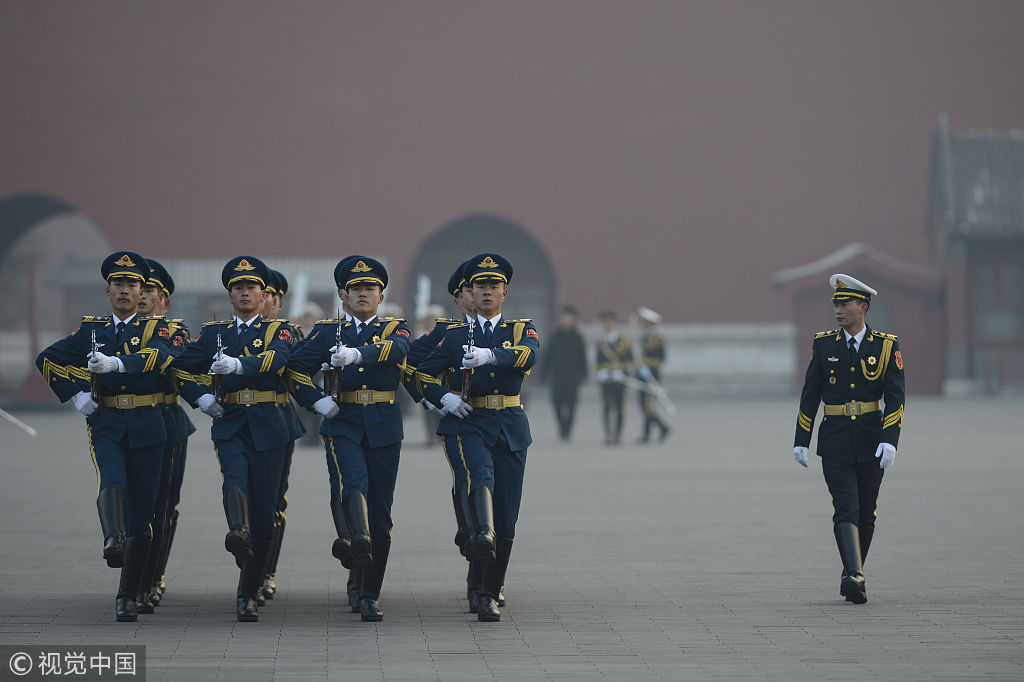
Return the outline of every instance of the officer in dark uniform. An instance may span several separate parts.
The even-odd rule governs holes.
[[[633,369],[633,354],[631,340],[618,330],[615,312],[607,311],[599,315],[605,334],[597,341],[596,377],[601,387],[605,444],[616,445],[621,442],[621,433],[624,419],[625,375]]]
[[[205,323],[200,333],[175,359],[171,367],[181,381],[180,394],[213,418],[211,434],[223,477],[223,504],[229,528],[224,547],[233,554],[240,571],[236,604],[236,620],[247,622],[259,620],[257,600],[272,542],[286,447],[290,437],[284,407],[290,397],[280,390],[280,378],[291,352],[291,333],[288,326],[278,321],[264,321],[259,312],[271,274],[263,262],[251,256],[239,256],[226,263],[221,276],[234,312],[231,320]]]
[[[305,434],[305,429],[290,398],[284,407],[290,440],[285,447],[285,455],[274,525],[274,536],[260,593],[259,605],[263,604],[262,598],[273,599],[277,590],[276,573],[286,521],[288,479],[296,441]],[[268,321],[279,321],[290,330],[293,350],[303,339],[301,328],[280,317],[288,287],[288,279],[280,272],[271,268],[270,273],[271,281],[267,288],[267,295],[264,301],[262,312],[264,319]],[[290,388],[283,373],[278,386],[279,392],[288,393]]]
[[[570,305],[565,305],[562,310],[560,321],[548,340],[547,347],[541,368],[542,374],[550,383],[551,399],[554,407],[561,440],[568,442],[571,438],[580,385],[585,382],[588,372],[585,343],[577,324],[578,316],[576,309]]]
[[[819,404],[824,402],[824,413],[818,436],[817,454],[822,458],[823,474],[833,500],[834,534],[844,567],[840,592],[849,602],[862,603],[867,601],[863,565],[874,533],[877,498],[884,470],[893,465],[903,420],[905,392],[903,362],[896,336],[871,329],[864,321],[872,298],[878,292],[859,281],[842,273],[830,277],[834,311],[839,328],[816,334],[801,396],[794,443],[794,458],[806,468],[812,431]]]
[[[163,379],[165,402],[162,406],[168,437],[164,452],[163,464],[153,521],[153,540],[143,573],[136,601],[137,613],[151,613],[161,601],[165,587],[164,572],[179,515],[177,510],[186,458],[188,438],[196,429],[180,404],[176,383],[168,372]],[[149,279],[143,285],[138,309],[141,315],[166,317],[170,309],[170,299],[175,287],[173,279],[162,264],[152,259],[146,259],[150,269]],[[170,332],[170,353],[175,356],[189,341],[189,331],[182,319],[166,319]]]
[[[338,537],[332,545],[332,553],[346,568],[363,567],[359,604],[362,621],[382,621],[383,615],[379,601],[391,543],[391,511],[403,436],[402,415],[394,394],[401,380],[401,366],[408,350],[409,330],[403,319],[376,317],[389,279],[384,265],[375,259],[365,257],[342,260],[335,269],[335,280],[339,290],[344,290],[353,320],[338,319],[319,321],[289,361],[288,370],[299,403],[325,417],[320,430],[324,437],[331,492],[331,507]],[[327,361],[332,368],[331,395],[325,395],[311,380]]]
[[[418,365],[417,376],[422,383],[424,396],[438,407],[460,419],[457,437],[461,465],[466,469],[469,507],[475,536],[469,541],[473,558],[485,561],[477,614],[480,621],[500,621],[498,600],[510,557],[520,505],[527,450],[532,441],[527,417],[521,403],[520,392],[524,378],[537,361],[539,338],[531,320],[502,320],[501,309],[513,271],[511,263],[499,254],[485,253],[470,259],[466,272],[477,316],[474,324],[450,324],[440,344]],[[468,393],[467,400],[442,386],[439,377],[450,370],[473,369],[468,388],[464,383],[461,393]]]
[[[137,253],[120,251],[104,259],[101,268],[113,314],[101,317],[85,316],[79,329],[45,349],[35,361],[44,378],[63,403],[70,400],[87,419],[90,449],[97,472],[98,486],[97,507],[104,537],[103,556],[109,566],[122,569],[115,605],[117,621],[137,621],[135,599],[152,539],[151,525],[168,434],[162,412],[164,401],[162,374],[171,360],[168,325],[161,317],[143,318],[136,313],[143,283],[147,281],[150,272],[146,260]]]
[[[642,329],[640,348],[640,362],[635,371],[638,379],[646,384],[660,386],[662,366],[665,360],[665,338],[656,330],[661,321],[661,315],[648,307],[642,307],[636,312]],[[664,441],[671,430],[657,413],[655,395],[649,391],[639,391],[639,401],[644,420],[643,432],[637,443],[647,443],[650,438],[652,426],[657,426],[660,431],[659,441]]]

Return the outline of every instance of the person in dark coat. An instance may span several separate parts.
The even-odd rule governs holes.
[[[550,383],[551,398],[559,428],[560,439],[568,442],[571,438],[580,385],[586,380],[588,373],[586,353],[584,339],[578,328],[578,318],[576,309],[570,305],[564,305],[559,322],[550,339],[541,372],[542,377]]]

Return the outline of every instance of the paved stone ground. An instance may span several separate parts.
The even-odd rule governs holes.
[[[195,414],[201,430],[191,441],[178,535],[168,568],[169,593],[157,613],[123,625],[112,618],[117,573],[103,565],[94,503],[95,481],[81,418],[69,410],[18,414],[42,430],[33,440],[0,421],[0,509],[4,552],[0,564],[0,644],[146,644],[149,680],[531,680],[608,679],[845,680],[1024,679],[1024,543],[1022,539],[1024,400],[912,400],[896,465],[882,485],[878,530],[867,566],[869,604],[849,605],[838,596],[840,566],[830,527],[830,505],[819,467],[803,470],[790,457],[796,399],[684,401],[670,440],[657,446],[602,446],[595,399],[588,393],[572,445],[557,441],[548,404],[538,395],[529,404],[536,441],[530,450],[522,518],[507,580],[508,605],[499,624],[478,623],[464,608],[464,563],[454,548],[448,469],[438,448],[422,448],[420,424],[409,424],[396,497],[394,545],[384,592],[385,621],[366,625],[344,607],[344,571],[330,555],[332,535],[323,451],[303,446],[296,451],[279,595],[263,609],[257,625],[234,622],[236,568],[224,548],[219,474],[208,439],[206,416]],[[633,437],[639,427],[632,403],[626,431]]]

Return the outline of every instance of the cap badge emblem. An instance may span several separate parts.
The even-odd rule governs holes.
[[[243,258],[234,268],[235,271],[251,271],[256,269],[255,266],[251,265],[247,260]]]
[[[372,270],[363,260],[359,260],[352,269],[351,272],[357,273],[362,272],[368,272]]]
[[[114,264],[119,266],[126,267],[135,267],[136,265],[131,259],[128,254],[123,254]]]

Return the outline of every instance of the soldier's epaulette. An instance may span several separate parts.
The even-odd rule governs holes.
[[[166,319],[165,316],[161,315],[154,315],[152,316],[141,316],[139,317],[140,321]]]
[[[838,328],[829,331],[825,331],[817,332],[814,337],[816,339],[822,338],[838,334],[840,330]]]
[[[168,319],[168,322],[174,324],[181,325],[185,322],[183,318],[174,318],[172,319]]]
[[[441,323],[450,325],[459,322],[459,320],[455,318],[446,318],[440,317],[435,319],[435,323]]]
[[[520,319],[503,319],[501,323],[503,327],[506,324],[524,323],[528,323],[532,322],[532,318],[522,318]]]
[[[448,325],[447,329],[449,330],[461,328],[465,327],[469,327],[469,323],[462,321],[463,322],[456,321]]]
[[[270,323],[276,322],[283,323],[291,324],[291,323],[288,319],[284,318],[277,318],[273,319],[263,319],[263,322]]]
[[[100,316],[86,315],[82,317],[82,322],[91,322],[95,323],[99,322],[103,322],[105,323],[111,320],[110,316]]]
[[[202,327],[217,325],[229,325],[233,323],[233,320],[224,320],[220,321],[211,321],[203,323]]]
[[[894,334],[872,330],[872,335],[880,337],[886,339],[894,340],[894,341],[898,340],[898,336]]]
[[[339,323],[339,319],[335,318],[336,319],[327,319],[317,320],[314,325],[329,324],[336,325]]]
[[[389,315],[378,319],[384,322],[397,321],[402,322],[407,321],[403,318],[397,317]]]

